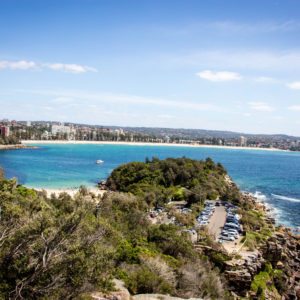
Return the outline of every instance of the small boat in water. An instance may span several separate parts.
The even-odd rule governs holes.
[[[102,160],[96,160],[96,164],[101,164],[105,162]]]

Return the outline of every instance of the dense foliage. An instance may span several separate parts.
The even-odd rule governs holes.
[[[26,188],[17,184],[15,180],[6,180],[0,177],[0,205],[1,209],[0,232],[0,299],[71,299],[83,297],[94,291],[105,291],[113,289],[112,278],[118,278],[123,280],[131,293],[167,293],[183,297],[207,297],[213,299],[223,299],[224,292],[218,272],[213,269],[213,265],[197,252],[190,241],[177,225],[154,225],[150,223],[147,215],[148,205],[143,198],[123,193],[107,193],[102,199],[87,193],[84,188],[73,198],[65,194],[48,198],[45,193]],[[211,166],[207,172],[208,162],[199,163],[199,172],[211,176]],[[213,166],[221,175],[224,171],[221,167]],[[177,164],[174,160],[174,167],[188,160],[182,159]],[[173,184],[186,183],[175,178]],[[187,174],[197,165],[191,161],[190,170]],[[172,183],[166,183],[166,189]]]
[[[65,193],[48,197],[45,192],[39,192],[17,184],[16,180],[6,180],[0,168],[0,299],[91,299],[90,295],[94,292],[106,292],[114,289],[113,278],[122,279],[131,294],[150,293],[169,294],[186,298],[197,297],[207,299],[225,299],[229,297],[224,289],[226,265],[231,256],[221,251],[221,246],[215,243],[207,231],[198,231],[199,237],[196,245],[192,243],[186,229],[194,224],[197,211],[205,199],[214,199],[218,198],[231,201],[239,205],[239,212],[242,224],[247,233],[243,240],[248,248],[253,249],[262,244],[269,238],[272,232],[272,226],[265,221],[265,216],[247,197],[243,197],[234,183],[230,182],[222,165],[216,164],[210,159],[203,161],[197,161],[185,158],[160,160],[155,158],[144,163],[134,162],[121,166],[113,171],[107,182],[110,191],[101,198],[90,193],[83,186],[73,198]],[[274,295],[286,290],[284,272],[266,262],[262,269],[253,277],[251,291],[264,300],[265,290],[272,291]],[[149,209],[161,205],[166,207],[162,214],[177,220],[170,224],[156,224],[150,217]],[[186,200],[192,209],[187,214],[167,204],[171,200]]]
[[[218,197],[226,198],[229,192],[228,186],[225,182],[226,171],[221,164],[216,164],[209,158],[204,161],[200,161],[184,158],[160,160],[154,157],[152,160],[147,159],[145,163],[139,162],[133,162],[116,168],[108,179],[107,184],[111,190],[116,191],[128,192],[143,197],[149,204],[158,206],[171,200],[178,200],[185,199],[191,204],[201,202],[207,199],[215,199]]]
[[[14,136],[4,137],[0,136],[0,146],[1,144],[5,145],[18,144],[20,144],[20,140],[16,137]]]

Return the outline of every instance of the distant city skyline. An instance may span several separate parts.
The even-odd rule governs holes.
[[[104,125],[208,129],[248,133],[285,134],[300,136],[300,2],[291,0],[284,1],[256,0],[250,2],[212,0],[208,1],[137,1],[54,0],[50,1],[16,0],[2,0],[0,4],[0,106],[0,119],[34,120],[47,120]]]

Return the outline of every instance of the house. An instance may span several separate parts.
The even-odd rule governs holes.
[[[10,134],[10,128],[7,126],[0,125],[0,136],[4,137],[8,137]]]

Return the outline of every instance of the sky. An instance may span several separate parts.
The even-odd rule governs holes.
[[[300,1],[296,0],[210,0],[204,1],[180,0],[0,0],[0,119],[33,120],[47,120],[104,125],[210,129],[254,133],[281,133],[300,136]]]

